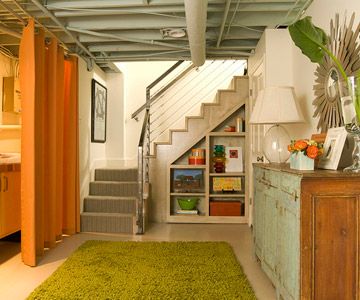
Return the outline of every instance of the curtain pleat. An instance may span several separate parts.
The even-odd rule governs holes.
[[[44,166],[45,150],[45,143],[44,139],[45,133],[45,100],[46,96],[45,81],[46,77],[45,70],[45,35],[44,30],[40,28],[37,35],[35,35],[35,72],[36,76],[35,85],[35,133],[35,159],[36,179],[35,183],[36,211],[36,255],[39,256],[43,255],[44,251],[44,195],[45,191],[44,180],[45,164]]]
[[[35,266],[37,261],[36,257],[44,254],[44,248],[51,248],[55,246],[57,241],[62,240],[62,234],[73,234],[79,230],[78,126],[78,88],[77,57],[71,56],[64,61],[64,51],[58,44],[57,40],[53,38],[45,41],[45,34],[40,28],[35,35],[33,19],[24,29],[20,47],[20,79],[22,100],[22,146],[21,150],[22,162],[21,180],[22,232],[22,257],[25,264]]]
[[[56,239],[60,240],[62,235],[63,203],[63,162],[64,130],[64,66],[64,51],[62,47],[58,48],[56,66],[57,64],[56,91],[56,118],[57,128],[56,137]]]
[[[69,234],[73,234],[79,230],[78,222],[79,210],[78,165],[78,131],[71,130],[71,128],[78,127],[78,102],[75,97],[78,93],[78,86],[77,61],[74,57],[65,61],[64,68],[65,93],[64,110],[64,168],[64,178],[63,176],[65,190],[63,190],[64,194],[63,211],[64,211],[63,218],[64,233]]]
[[[21,136],[22,140],[21,145],[21,232],[21,244],[22,258],[25,263],[31,266],[36,266],[36,242],[35,219],[36,206],[35,199],[35,108],[35,59],[34,24],[33,20],[30,20],[27,26],[24,28],[19,50],[20,64],[19,66],[22,101],[22,131]]]

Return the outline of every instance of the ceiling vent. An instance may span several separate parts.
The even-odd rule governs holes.
[[[163,28],[165,29],[160,29],[161,35],[162,33],[163,38],[169,37],[174,38],[181,38],[186,36],[186,29],[182,28]]]

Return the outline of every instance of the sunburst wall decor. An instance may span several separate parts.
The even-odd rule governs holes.
[[[315,97],[313,104],[316,108],[313,117],[319,117],[317,128],[322,132],[326,132],[329,128],[343,126],[343,122],[341,110],[340,95],[339,88],[346,88],[346,85],[339,85],[338,81],[342,79],[340,74],[331,58],[326,54],[321,64],[319,63],[315,72],[315,83],[314,88]],[[330,20],[330,32],[328,48],[339,60],[348,76],[355,75],[356,71],[360,69],[360,47],[359,42],[360,22],[354,32],[353,29],[355,18],[355,13],[353,13],[347,26],[346,16],[342,25],[339,22],[339,14],[335,14],[335,20]]]

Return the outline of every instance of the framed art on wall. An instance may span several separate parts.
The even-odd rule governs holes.
[[[92,100],[91,107],[91,142],[104,143],[106,140],[106,130],[107,108],[107,89],[102,85],[94,79],[92,79],[91,92],[91,102]]]

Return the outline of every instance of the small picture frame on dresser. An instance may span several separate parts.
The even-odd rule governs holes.
[[[343,151],[347,140],[347,133],[344,127],[339,127],[335,128],[330,128],[327,133],[324,144],[324,151],[319,161],[318,168],[325,169],[333,170],[337,170],[340,165],[340,161],[342,157],[344,157]]]

